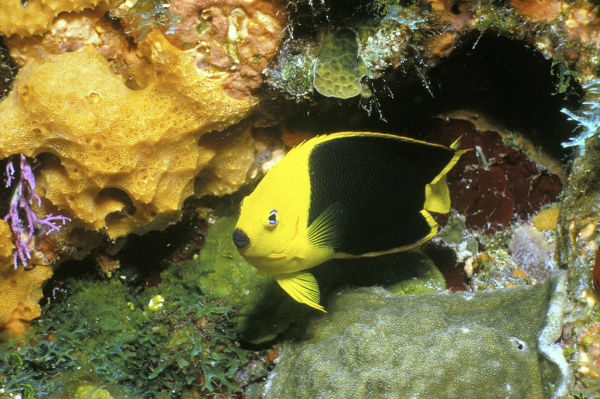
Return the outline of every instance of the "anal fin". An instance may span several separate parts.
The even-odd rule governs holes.
[[[320,300],[320,294],[318,284],[314,276],[309,273],[304,272],[300,273],[293,273],[280,276],[276,278],[277,283],[296,301],[307,305],[311,307],[326,313],[326,310],[319,304]]]

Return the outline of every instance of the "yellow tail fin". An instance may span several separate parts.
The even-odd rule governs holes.
[[[463,154],[469,151],[471,149],[467,149],[463,150],[457,150],[450,161],[438,175],[433,179],[431,183],[426,186],[426,198],[424,208],[425,210],[437,213],[448,213],[450,210],[450,197],[446,179],[447,174],[455,165]],[[457,149],[460,144],[460,137],[450,145],[450,148]]]
[[[426,187],[425,199],[426,197],[424,208],[425,210],[437,213],[448,213],[450,210],[450,196],[445,174],[435,183],[429,184]]]

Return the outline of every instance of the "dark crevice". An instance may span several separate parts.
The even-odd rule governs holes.
[[[481,33],[476,31],[464,36],[457,48],[436,66],[428,70],[421,70],[426,77],[426,84],[417,76],[417,67],[409,74],[397,71],[391,73],[384,79],[371,83],[378,105],[369,117],[360,107],[359,102],[365,104],[365,100],[346,101],[342,102],[325,98],[297,118],[292,118],[288,125],[293,129],[321,133],[350,130],[383,131],[418,137],[422,126],[437,115],[459,110],[469,110],[508,130],[521,133],[559,158],[565,153],[560,144],[572,136],[576,125],[561,112],[561,108],[578,109],[583,95],[581,87],[573,83],[562,93],[557,93],[560,81],[556,74],[551,74],[552,60],[547,60],[527,43],[502,37],[493,32]]]
[[[12,84],[16,76],[18,69],[16,64],[11,57],[8,49],[0,38],[0,101],[5,98],[12,87]]]

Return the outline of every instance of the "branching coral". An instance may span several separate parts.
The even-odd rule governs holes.
[[[567,142],[562,143],[562,147],[578,147],[580,155],[585,155],[585,143],[588,138],[595,136],[600,132],[600,103],[598,100],[600,97],[600,79],[595,79],[581,86],[587,91],[587,97],[595,99],[586,101],[581,104],[587,108],[578,115],[564,107],[561,111],[567,115],[569,119],[578,123],[578,128],[580,132],[578,136],[572,138]]]
[[[19,176],[15,178],[15,173],[16,155],[7,163],[6,172],[8,177],[6,185],[6,188],[15,187],[10,201],[9,210],[4,220],[10,224],[13,240],[15,244],[14,259],[14,266],[16,270],[19,263],[26,267],[31,257],[30,246],[36,228],[44,230],[46,234],[60,229],[59,223],[63,224],[71,219],[65,216],[48,214],[45,218],[41,218],[35,213],[31,207],[36,201],[38,207],[41,206],[41,199],[35,192],[36,183],[32,168],[24,155],[20,154],[17,168]]]

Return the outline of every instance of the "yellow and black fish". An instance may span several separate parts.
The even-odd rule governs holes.
[[[429,212],[446,213],[450,211],[450,199],[445,176],[465,151],[456,149],[457,143],[449,147],[387,134],[360,132],[343,132],[313,138],[292,149],[264,178],[250,195],[244,199],[240,216],[233,234],[233,240],[242,256],[261,273],[272,274],[281,287],[295,300],[322,311],[318,285],[313,275],[304,271],[332,258],[340,258],[381,255],[411,249],[432,238],[439,228]]]

